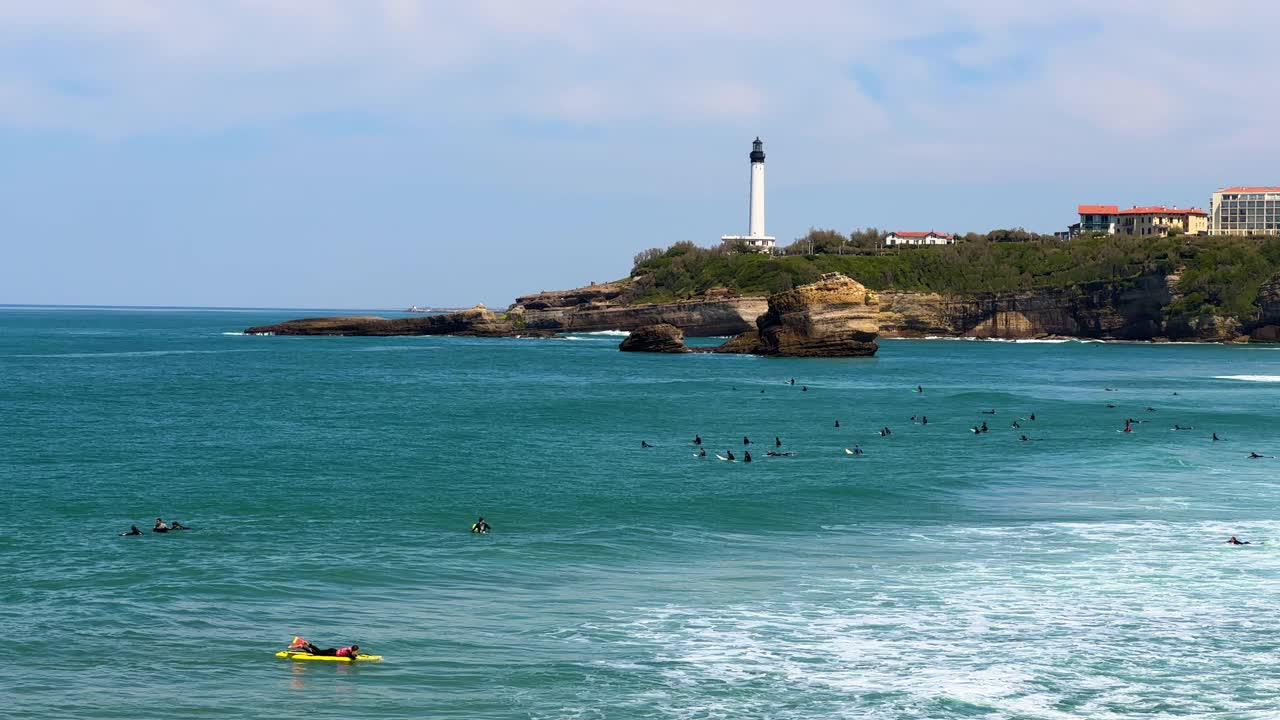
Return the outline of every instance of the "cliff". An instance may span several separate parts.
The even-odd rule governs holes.
[[[753,328],[756,317],[768,310],[763,296],[743,297],[722,289],[716,289],[686,301],[666,303],[628,304],[624,294],[629,288],[629,283],[624,281],[566,291],[548,292],[519,297],[507,310],[508,317],[516,328],[541,333],[629,330],[657,324],[667,324],[680,328],[686,336],[706,337],[735,335]]]
[[[684,353],[692,352],[684,343],[683,334],[680,329],[668,324],[657,324],[638,328],[632,331],[619,345],[619,350],[626,352]]]
[[[837,272],[824,275],[816,282],[769,296],[767,302],[768,310],[757,319],[757,329],[742,334],[717,350],[726,353],[745,353],[781,357],[858,357],[874,355],[878,348],[875,342],[879,329],[879,309],[877,295],[859,283]]]

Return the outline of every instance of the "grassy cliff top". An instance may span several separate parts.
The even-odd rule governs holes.
[[[823,272],[841,272],[876,290],[912,290],[959,294],[1020,291],[1127,279],[1141,275],[1181,273],[1177,289],[1185,295],[1174,312],[1222,312],[1245,316],[1256,312],[1255,301],[1260,285],[1280,270],[1280,237],[1254,238],[1183,236],[1165,238],[1106,236],[1064,241],[1041,239],[1019,242],[995,242],[971,236],[967,241],[950,246],[900,248],[881,254],[825,254],[769,256],[723,248],[705,249],[686,242],[640,254],[631,275],[636,279],[628,297],[631,302],[663,302],[690,297],[720,286],[744,293],[773,293],[816,280]]]

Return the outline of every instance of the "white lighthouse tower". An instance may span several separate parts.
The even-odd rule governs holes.
[[[757,137],[753,143],[753,148],[749,156],[751,173],[750,178],[749,227],[748,235],[722,235],[722,241],[745,243],[749,248],[762,253],[773,253],[777,239],[765,234],[764,188],[765,184],[764,165],[765,155],[762,141]]]

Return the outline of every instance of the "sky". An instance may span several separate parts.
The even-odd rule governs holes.
[[[1280,185],[1280,55],[1272,49],[1280,2],[939,0],[757,2],[753,0],[470,0],[464,3],[405,0],[0,0],[0,303],[387,308],[417,305],[504,307],[520,294],[626,277],[636,252],[686,239],[710,247],[724,234],[746,233],[750,140],[766,142],[767,231],[787,243],[812,228],[971,231],[1013,226],[1051,233],[1074,221],[1076,204],[1207,206],[1212,190],[1227,185]]]

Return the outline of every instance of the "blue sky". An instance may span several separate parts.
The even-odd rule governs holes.
[[[1280,184],[1280,97],[1272,91],[1280,62],[1271,48],[1280,5],[1266,2],[918,1],[825,2],[498,0],[450,2],[315,0],[88,0],[75,3],[0,3],[0,303],[33,303],[395,308],[412,304],[505,306],[517,294],[624,277],[636,252],[682,239],[713,245],[720,235],[746,231],[747,151],[758,134],[768,153],[767,230],[786,241],[816,227],[975,231],[1014,226],[1049,232],[1070,223],[1076,203],[1206,205],[1213,188],[1235,184]]]

